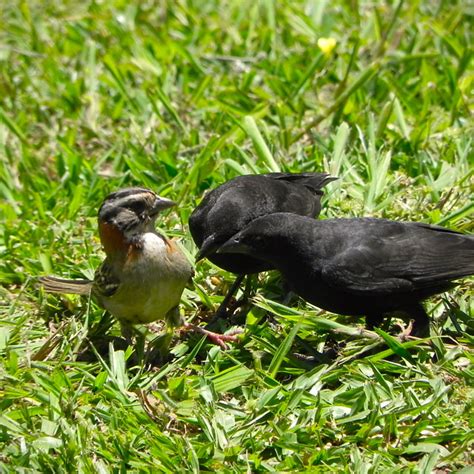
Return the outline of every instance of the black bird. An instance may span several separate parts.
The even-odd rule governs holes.
[[[217,249],[229,239],[256,218],[277,212],[287,212],[314,217],[320,214],[321,207],[320,200],[323,193],[321,189],[330,182],[336,179],[325,173],[271,173],[267,174],[239,176],[210,191],[190,216],[189,225],[192,236],[199,250],[195,261],[207,258],[220,268],[239,275],[216,313],[216,319],[224,312],[233,294],[237,289],[245,276],[274,268],[270,262],[261,260],[257,255],[247,256],[227,254],[216,254]]]
[[[323,309],[339,314],[359,316],[365,315],[368,328],[381,323],[384,317],[394,313],[400,313],[414,319],[413,334],[423,336],[429,332],[429,319],[421,302],[428,297],[445,291],[454,286],[453,280],[474,274],[474,236],[466,235],[441,227],[412,222],[397,222],[384,219],[364,218],[316,220],[288,213],[277,213],[254,220],[244,229],[219,248],[218,252],[223,255],[229,253],[257,257],[280,271],[294,292],[311,303]]]

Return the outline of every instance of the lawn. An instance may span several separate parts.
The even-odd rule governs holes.
[[[237,175],[273,171],[326,171],[341,178],[327,187],[321,217],[374,216],[438,224],[467,233],[473,232],[473,15],[473,5],[464,1],[270,0],[58,1],[3,1],[0,30],[0,472],[184,472],[238,472],[469,473],[474,460],[474,333],[472,279],[426,303],[432,320],[431,337],[400,342],[401,320],[379,332],[362,331],[364,321],[324,312],[298,299],[284,307],[278,274],[263,274],[253,281],[252,306],[246,316],[229,323],[245,328],[239,343],[224,351],[197,336],[175,335],[170,362],[153,368],[133,364],[132,350],[119,344],[120,327],[92,301],[86,297],[46,295],[37,287],[36,277],[50,273],[65,277],[90,277],[104,256],[97,236],[96,210],[107,193],[128,185],[143,185],[180,203],[159,220],[160,229],[179,238],[191,261],[196,251],[187,226],[188,217],[206,191]],[[181,309],[187,320],[203,325],[210,319],[234,277],[206,261],[198,263],[193,287],[185,290]]]

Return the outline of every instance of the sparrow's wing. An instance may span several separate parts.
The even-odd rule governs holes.
[[[118,289],[120,285],[120,279],[116,275],[106,259],[98,268],[95,273],[94,281],[93,286],[93,290],[97,295],[105,297],[109,297],[115,294]]]

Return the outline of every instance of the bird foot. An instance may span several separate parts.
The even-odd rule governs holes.
[[[403,329],[399,335],[398,338],[403,342],[407,341],[412,335],[414,321],[412,320],[410,320],[406,328]]]
[[[237,329],[232,331],[227,334],[221,334],[210,331],[199,326],[194,325],[189,323],[185,323],[182,328],[182,330],[187,331],[194,331],[206,336],[211,342],[219,346],[225,351],[228,347],[226,342],[237,342],[239,337],[235,336],[243,331],[241,329]]]

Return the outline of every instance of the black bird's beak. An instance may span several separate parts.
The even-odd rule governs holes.
[[[160,212],[176,205],[176,202],[175,202],[171,200],[160,196],[156,196],[156,199],[150,211],[150,216],[154,216]]]
[[[221,254],[231,253],[244,254],[252,254],[252,249],[249,245],[242,242],[238,236],[234,236],[218,248],[216,253]]]
[[[218,250],[219,246],[219,244],[215,242],[215,235],[213,234],[206,238],[200,247],[197,254],[196,253],[195,261],[197,262],[213,254]]]

